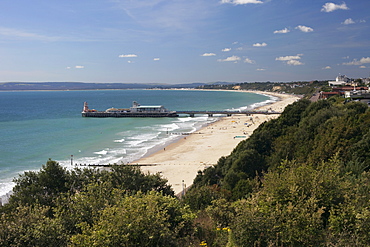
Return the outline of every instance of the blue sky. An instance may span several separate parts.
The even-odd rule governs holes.
[[[339,74],[344,74],[351,78],[370,77],[370,0],[331,1],[309,0],[62,0],[1,0],[0,5],[0,82],[26,81],[30,82],[61,81],[139,83],[180,83],[224,81],[233,82],[321,80],[334,78]]]

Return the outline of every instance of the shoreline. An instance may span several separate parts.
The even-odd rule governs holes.
[[[181,140],[188,139],[192,139],[195,137],[202,138],[200,134],[194,134],[200,132],[203,134],[203,129],[207,130],[207,128],[213,124],[217,124],[221,121],[224,121],[222,117],[218,117],[210,123],[205,123],[201,126],[197,126],[197,130],[193,134],[189,135],[180,135],[175,138],[171,137],[172,140],[162,144],[163,145],[152,148],[145,156],[140,158],[141,159],[150,157],[157,153],[161,153],[164,148],[169,149],[169,145],[176,143],[180,143]],[[217,162],[218,158],[224,155],[228,155],[230,153],[223,153],[214,161],[205,161],[198,167],[194,167],[194,161],[189,162],[191,163],[186,163],[187,167],[183,168],[188,172],[189,172],[184,179],[184,183],[191,184],[198,171],[203,169],[209,165]],[[163,176],[167,178],[173,186],[173,188],[175,183],[181,189],[182,181],[178,182],[178,174],[172,172],[162,171],[165,169],[159,169],[158,172],[162,172]],[[3,203],[7,195],[7,193],[11,191],[14,185],[15,184],[11,182],[12,178],[18,176],[15,174],[9,181],[7,180],[2,182],[2,194],[0,198],[3,198]],[[64,164],[63,161],[65,162],[65,166],[69,166],[70,160],[67,158],[66,160],[58,161],[60,164]],[[266,92],[248,91],[244,91],[256,94],[257,93],[268,95]],[[263,102],[267,105],[273,101],[273,99],[269,98]],[[149,169],[151,173],[156,173],[156,168],[152,166],[153,169]],[[239,93],[244,93],[240,90],[231,90],[232,92]],[[235,140],[232,146],[231,150],[237,145]],[[183,89],[164,89],[167,90],[185,90]],[[207,132],[204,138],[208,138],[208,134]],[[202,89],[198,91],[210,91]],[[250,110],[250,106],[257,106],[253,104],[248,107]],[[23,173],[25,171],[21,171],[17,174]],[[106,90],[109,91],[117,91],[115,90]],[[180,157],[180,160],[184,160],[184,159]],[[214,91],[221,91],[219,90],[211,90]],[[140,160],[138,159],[130,159],[133,160]],[[195,164],[200,164],[200,161]],[[11,189],[7,190],[8,186]],[[175,189],[176,192],[180,189]],[[49,91],[55,91],[53,90],[46,90]],[[236,139],[240,141],[242,139]],[[218,140],[214,141],[218,143]],[[208,149],[211,147],[205,147]],[[84,163],[90,163],[89,161]],[[188,179],[189,176],[192,179]],[[117,163],[120,161],[118,159]],[[34,168],[37,170],[39,168]],[[39,163],[42,164],[42,162]]]
[[[261,102],[258,102],[251,105],[258,105],[250,109],[253,110],[264,109],[264,106],[267,106],[275,103],[281,100],[281,96],[278,95],[281,95],[276,93],[268,94],[269,92],[260,91],[244,90],[227,90],[207,89],[186,89],[185,90],[200,91],[223,91],[227,92],[246,93],[250,93],[263,95],[269,97],[269,99]],[[141,157],[132,161],[128,162],[128,164],[131,164],[148,157],[160,151],[164,148],[172,144],[177,142],[186,137],[186,135],[181,136],[180,134],[178,137],[173,140],[169,141],[165,143],[151,148]],[[200,128],[189,134],[194,134],[199,133],[200,130],[225,118],[227,116],[222,116],[220,117],[216,117],[217,119],[211,122],[203,124]],[[183,90],[185,89],[161,89],[162,90]],[[271,101],[273,97],[279,99],[275,101]],[[267,102],[269,103],[264,103]]]
[[[241,141],[247,139],[260,124],[271,119],[279,116],[279,114],[266,115],[264,114],[255,114],[251,116],[241,115],[235,115],[228,117],[220,117],[220,119],[207,125],[192,133],[150,152],[143,157],[130,163],[132,165],[139,165],[144,173],[152,173],[150,174],[160,173],[163,178],[167,179],[175,192],[176,195],[191,185],[199,170],[203,170],[210,166],[216,165],[218,160],[223,156],[228,156]],[[272,110],[278,112],[282,112],[286,106],[301,98],[294,95],[276,93],[260,91],[248,91],[242,91],[243,92],[261,94],[278,98],[278,100],[274,102],[254,108],[254,110]]]

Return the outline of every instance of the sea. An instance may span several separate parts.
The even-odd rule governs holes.
[[[134,100],[143,105],[162,105],[170,110],[227,110],[250,109],[274,102],[278,99],[267,95],[234,91],[173,90],[172,90],[93,90],[89,91],[0,91],[0,199],[4,204],[14,185],[13,179],[26,171],[38,171],[50,158],[68,169],[81,165],[96,164],[124,164],[134,161],[159,149],[181,137],[182,133],[191,133],[217,120],[219,116],[208,117],[207,115],[193,117],[183,116],[172,118],[83,118],[81,114],[84,102],[88,102],[90,109],[105,110],[112,107],[121,108],[129,108]]]

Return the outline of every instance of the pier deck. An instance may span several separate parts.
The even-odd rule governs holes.
[[[212,111],[206,110],[196,111],[192,110],[170,111],[168,110],[161,105],[159,106],[143,106],[134,101],[132,107],[128,108],[110,108],[105,111],[98,111],[94,109],[89,109],[87,102],[84,102],[84,105],[82,113],[82,117],[98,117],[102,118],[111,117],[131,117],[129,118],[136,117],[177,117],[181,115],[188,115],[193,118],[196,115],[207,115],[211,117],[215,115],[222,115],[231,116],[235,114],[244,114],[248,116],[254,114],[262,114],[267,115],[278,114],[282,113],[269,110],[265,111],[257,111],[229,110],[224,110]]]
[[[223,115],[230,116],[234,115],[241,114],[249,116],[253,114],[262,114],[266,115],[281,114],[281,112],[267,111],[210,111],[206,110],[202,111],[182,110],[184,111],[174,111],[166,113],[146,113],[142,112],[136,113],[128,113],[106,112],[101,112],[103,111],[95,112],[82,112],[82,117],[97,117],[101,118],[114,117],[166,117],[177,117],[181,115],[187,115],[193,117],[196,115],[207,115],[211,117],[215,115]]]
[[[281,112],[269,111],[206,111],[208,110],[202,111],[188,111],[184,110],[186,111],[175,111],[177,114],[182,115],[190,115],[188,116],[193,117],[196,115],[204,115],[206,114],[211,117],[216,114],[231,116],[237,114],[244,114],[248,116],[254,114],[261,114],[268,115],[277,114],[281,114]]]

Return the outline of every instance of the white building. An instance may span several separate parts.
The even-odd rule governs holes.
[[[363,84],[366,84],[364,85],[369,84],[370,84],[370,77],[368,78],[363,78],[362,80]]]
[[[340,75],[336,77],[336,81],[329,81],[329,86],[343,86],[347,85],[350,81],[350,79],[344,75]]]

